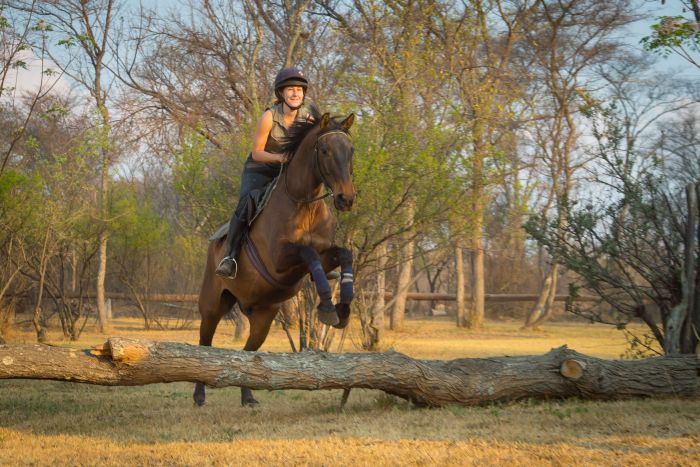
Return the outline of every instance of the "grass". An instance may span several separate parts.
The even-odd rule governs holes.
[[[439,409],[414,409],[407,403],[379,391],[353,390],[345,409],[339,410],[341,391],[256,391],[259,408],[240,408],[238,388],[208,390],[207,406],[194,408],[191,397],[193,385],[186,383],[163,384],[138,387],[102,387],[59,382],[8,380],[0,382],[0,465],[237,465],[241,464],[348,465],[442,464],[449,465],[495,464],[582,465],[688,465],[700,463],[700,398],[601,402],[575,400],[539,402],[531,401],[475,407],[450,406]],[[447,320],[407,320],[404,331],[387,333],[385,345],[416,358],[451,358],[542,353],[564,344],[588,355],[618,359],[627,345],[620,331],[601,325],[556,322],[539,331],[520,331],[515,322],[489,322],[483,332],[460,331]],[[145,332],[137,320],[115,320],[112,335],[197,343],[197,330]],[[64,341],[55,330],[48,335],[54,345],[84,348],[106,340],[90,328],[77,343]],[[275,328],[261,351],[289,351],[289,345],[282,330]],[[219,330],[214,345],[239,349],[243,343],[231,341],[232,326],[226,321]],[[14,329],[6,336],[11,343],[34,342],[28,329]],[[352,344],[360,340],[356,329],[349,330],[344,351],[358,350]]]

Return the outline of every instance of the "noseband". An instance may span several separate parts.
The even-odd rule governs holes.
[[[342,134],[349,138],[347,132],[340,130],[332,130],[318,136],[314,148],[314,167],[318,172],[323,184],[329,192],[314,198],[304,200],[300,200],[293,197],[288,189],[287,178],[288,170],[284,174],[285,190],[289,198],[296,203],[301,204],[308,204],[325,198],[329,196],[334,196],[332,188],[328,182],[326,177],[319,162],[318,147],[318,143],[320,139],[328,135],[335,134]]]

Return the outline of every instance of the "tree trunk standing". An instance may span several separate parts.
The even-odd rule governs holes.
[[[105,285],[107,266],[108,244],[109,233],[107,225],[109,217],[109,202],[108,204],[110,186],[109,173],[111,162],[109,154],[108,141],[110,128],[109,113],[100,97],[96,99],[98,108],[102,117],[103,131],[100,139],[102,158],[101,180],[99,198],[99,207],[100,217],[102,221],[102,228],[99,235],[99,263],[96,284],[96,296],[98,315],[99,332],[104,334],[110,332],[110,324],[107,318],[107,313],[105,299]],[[95,86],[98,96],[102,96],[100,77],[98,72],[95,81]]]
[[[400,269],[396,286],[396,293],[390,316],[390,329],[395,330],[402,330],[407,300],[407,294],[412,283],[411,278],[412,278],[413,256],[414,244],[412,240],[408,240],[401,248],[401,260]]]
[[[459,246],[455,247],[456,279],[456,327],[466,327],[467,325],[465,310],[465,290],[464,268],[462,247]]]
[[[438,406],[449,404],[474,405],[528,398],[547,399],[565,397],[604,400],[625,399],[635,397],[696,397],[698,388],[698,360],[693,354],[636,360],[612,361],[593,358],[563,347],[552,350],[544,355],[443,361],[435,360],[416,360],[397,352],[328,354],[323,352],[285,353],[265,353],[238,351],[176,343],[154,342],[120,338],[112,338],[91,351],[34,345],[0,347],[0,379],[18,378],[69,381],[103,385],[138,385],[179,381],[202,382],[211,387],[243,386],[255,389],[303,389],[307,390],[361,388],[377,389],[410,400],[419,405]]]
[[[476,120],[474,126],[474,151],[472,155],[472,204],[473,222],[471,235],[471,247],[472,253],[471,257],[472,273],[471,293],[472,297],[467,323],[469,329],[481,329],[485,318],[485,280],[483,234],[485,209],[484,176],[484,169],[483,164],[487,149],[483,137],[483,126]]]
[[[698,243],[697,234],[700,228],[698,223],[699,217],[699,207],[697,193],[698,184],[691,184],[686,185],[686,193],[688,209],[685,244],[685,281],[687,285],[686,291],[687,295],[687,303],[686,322],[684,322],[681,350],[684,353],[694,353],[698,342],[698,334],[700,334],[700,327],[697,326],[698,322],[698,311],[695,307],[697,300],[698,289],[696,288],[698,272],[698,268],[700,265],[700,255],[697,251],[698,247]]]
[[[42,319],[41,315],[42,311],[41,305],[42,305],[45,280],[47,264],[47,249],[50,236],[50,228],[47,226],[39,265],[39,281],[37,301],[35,307],[32,320],[36,333],[38,342],[44,342],[46,339],[46,331],[42,325]]]
[[[402,236],[401,240],[403,243],[400,248],[399,267],[399,272],[395,289],[394,303],[390,315],[390,329],[395,330],[402,330],[407,300],[407,295],[412,284],[414,246],[413,233],[413,229],[409,228]],[[406,214],[405,221],[408,226],[413,225],[415,208],[413,202],[408,200],[405,213]]]
[[[374,335],[374,348],[381,344],[384,337],[385,327],[384,319],[386,302],[385,303],[386,281],[386,275],[385,271],[387,260],[387,246],[386,242],[382,242],[376,249],[377,261],[377,274],[376,278],[377,292],[377,298],[371,312],[371,325]]]
[[[698,341],[697,314],[696,306],[696,288],[698,260],[696,249],[697,234],[700,228],[696,226],[698,222],[698,204],[696,184],[688,184],[686,188],[686,198],[687,208],[686,231],[684,237],[684,257],[681,281],[682,287],[682,299],[680,303],[674,306],[666,323],[664,333],[664,350],[667,354],[682,353],[695,353]]]
[[[559,264],[555,263],[551,267],[546,276],[539,294],[538,299],[526,318],[523,328],[530,328],[535,327],[551,318],[553,311],[553,305],[556,295],[559,270]]]
[[[693,304],[691,312],[691,318],[690,320],[693,326],[693,333],[695,345],[695,353],[700,356],[700,252],[696,255],[695,262],[695,291]],[[700,183],[695,183],[694,190],[695,190],[696,206],[696,217],[697,221],[696,226],[696,245],[700,246],[700,200]],[[697,9],[697,1],[693,4]]]
[[[109,234],[108,226],[109,218],[110,168],[112,163],[110,138],[111,132],[111,123],[109,111],[106,105],[106,93],[103,87],[102,78],[102,73],[104,69],[104,60],[107,48],[107,40],[111,25],[112,9],[112,0],[107,0],[105,7],[102,37],[96,38],[89,20],[88,4],[81,3],[86,30],[92,45],[83,45],[93,60],[93,66],[94,78],[91,91],[100,117],[102,126],[100,134],[99,145],[101,156],[101,178],[98,210],[103,224],[99,236],[99,264],[96,287],[99,327],[100,333],[109,333],[111,327],[108,321],[105,299],[105,283],[107,267],[108,242]]]

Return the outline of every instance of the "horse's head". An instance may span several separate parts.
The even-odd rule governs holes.
[[[352,180],[352,160],[354,149],[352,142],[347,132],[354,122],[354,113],[350,115],[339,123],[331,119],[327,112],[321,117],[319,125],[320,131],[316,145],[318,167],[322,180],[333,193],[335,207],[340,211],[350,211],[356,194]]]

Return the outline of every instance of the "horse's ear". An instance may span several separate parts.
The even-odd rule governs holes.
[[[324,113],[326,114],[323,114],[320,120],[320,129],[323,130],[327,127],[330,121],[330,114],[328,113]]]
[[[347,131],[352,125],[354,123],[355,115],[354,113],[351,113],[340,125],[343,130]]]

